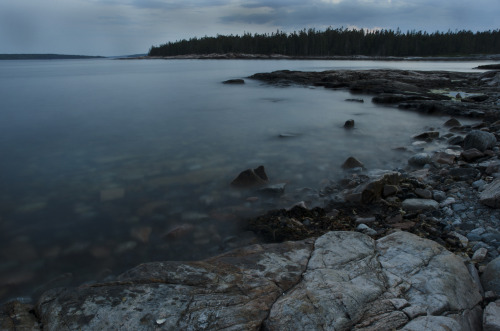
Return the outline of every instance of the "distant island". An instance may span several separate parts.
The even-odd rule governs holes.
[[[222,35],[169,42],[159,46],[151,46],[148,57],[166,57],[191,55],[238,54],[258,54],[262,56],[278,55],[290,57],[334,57],[338,56],[401,57],[461,57],[475,55],[500,54],[500,29],[481,32],[463,31],[434,32],[410,31],[404,33],[399,30],[380,30],[372,31],[361,29],[329,28],[323,31],[318,31],[314,29],[304,29],[298,32],[288,33],[279,30],[274,33],[266,34]]]
[[[0,54],[0,60],[47,60],[70,59],[86,59],[105,58],[100,56],[94,56],[74,55],[52,54]]]

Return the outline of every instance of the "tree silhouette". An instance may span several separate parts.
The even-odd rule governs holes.
[[[245,32],[242,36],[236,35],[218,35],[214,37],[191,38],[167,43],[156,47],[152,46],[149,52],[149,56],[169,56],[193,54],[214,54],[237,53],[270,55],[277,54],[292,56],[351,56],[355,55],[376,56],[455,56],[477,54],[500,54],[500,29],[480,32],[464,31],[453,31],[431,33],[413,30],[403,33],[399,30],[382,30],[370,31],[363,29],[329,28],[323,31],[312,29],[296,31],[288,34],[280,30],[270,34],[252,34]]]

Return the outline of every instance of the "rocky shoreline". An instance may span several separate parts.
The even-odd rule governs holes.
[[[372,102],[421,112],[473,118],[478,120],[475,125],[463,125],[455,117],[444,123],[436,123],[436,127],[412,137],[413,145],[400,147],[401,151],[408,154],[408,164],[391,171],[367,171],[360,166],[362,160],[349,167],[347,176],[339,182],[323,188],[318,194],[318,199],[323,199],[325,207],[309,211],[294,209],[286,211],[273,211],[252,221],[250,226],[269,239],[278,237],[282,240],[299,239],[333,230],[361,230],[378,238],[395,229],[402,229],[436,241],[454,251],[476,250],[482,247],[489,249],[485,262],[498,257],[500,250],[500,213],[496,208],[496,202],[490,202],[488,194],[495,185],[500,167],[500,150],[497,144],[500,126],[500,71],[480,73],[430,72],[391,70],[343,71],[309,72],[280,71],[269,73],[255,74],[249,78],[280,85],[298,84],[337,89],[348,89],[354,93],[367,93],[373,95]],[[303,225],[305,220],[315,219],[312,228],[288,225],[280,228],[269,220],[293,218]],[[347,119],[345,128],[351,128],[355,123]],[[331,221],[344,218],[336,227]],[[481,242],[481,234],[490,241]],[[472,247],[466,244],[468,236],[471,240]]]
[[[448,57],[444,56],[426,57],[407,57],[385,56],[366,56],[362,55],[342,56],[291,56],[279,54],[256,54],[234,53],[210,53],[208,54],[190,54],[170,56],[142,56],[118,58],[120,60],[133,60],[156,59],[172,60],[179,59],[207,59],[212,60],[217,59],[228,60],[237,59],[250,60],[255,59],[259,60],[263,59],[270,60],[336,60],[355,61],[359,60],[388,61],[496,61],[500,60],[500,54],[460,56],[452,56]]]
[[[323,87],[373,95],[372,101],[401,109],[449,115],[450,119],[413,137],[413,143],[400,149],[408,155],[408,163],[397,169],[385,170],[364,169],[360,160],[345,162],[345,179],[309,194],[309,199],[324,206],[308,209],[309,201],[302,201],[290,209],[275,210],[249,221],[249,228],[261,236],[268,244],[250,246],[199,262],[160,262],[141,265],[121,275],[113,282],[87,285],[74,289],[57,289],[46,292],[33,307],[16,301],[5,305],[0,316],[0,327],[9,330],[21,328],[56,330],[61,328],[78,329],[192,329],[277,330],[284,327],[317,329],[356,330],[396,329],[409,330],[433,329],[492,330],[499,326],[500,306],[500,157],[500,72],[470,73],[381,70],[353,71],[342,70],[322,72],[281,71],[254,75],[249,78],[283,86],[294,84]],[[475,118],[475,125],[461,125],[461,117]],[[348,130],[357,124],[351,122],[343,129]],[[268,179],[259,175],[261,182]]]

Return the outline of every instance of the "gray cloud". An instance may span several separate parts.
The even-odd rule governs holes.
[[[0,53],[26,53],[47,52],[110,55],[146,52],[150,46],[181,39],[208,35],[274,32],[278,29],[288,32],[305,28],[324,29],[329,26],[336,27],[380,28],[409,30],[441,31],[467,29],[478,31],[499,28],[497,15],[500,11],[500,0],[476,0],[472,3],[467,0],[297,0],[106,0],[21,0],[0,0]]]
[[[404,31],[408,29],[425,30],[429,31],[455,29],[495,29],[495,15],[491,15],[491,11],[500,13],[500,3],[486,0],[479,0],[473,5],[465,1],[415,1],[381,0],[375,1],[357,0],[341,1],[337,3],[317,0],[305,2],[293,1],[291,6],[286,6],[287,1],[276,0],[271,2],[265,1],[256,1],[242,7],[241,12],[219,18],[225,24],[241,23],[275,25],[286,30],[293,28],[330,26],[337,27],[344,26],[357,26],[361,28],[379,27],[393,29],[400,28]],[[268,12],[255,14],[251,12],[247,14],[244,9],[269,8]]]

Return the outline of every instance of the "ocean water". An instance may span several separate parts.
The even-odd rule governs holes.
[[[372,104],[370,96],[303,86],[276,87],[246,78],[255,73],[284,69],[311,70],[392,68],[404,69],[473,71],[473,67],[483,63],[461,62],[309,61],[267,60],[125,60],[0,61],[0,302],[16,297],[32,300],[49,288],[109,279],[140,263],[158,260],[190,260],[204,258],[235,247],[259,241],[245,227],[245,219],[273,208],[290,206],[303,199],[312,204],[320,201],[307,201],[307,194],[343,176],[340,166],[347,157],[356,156],[369,169],[392,169],[403,164],[409,155],[394,151],[394,147],[410,145],[410,136],[442,123],[448,118],[427,116]],[[241,171],[264,164],[271,183],[287,183],[285,196],[266,197],[254,192],[231,188],[229,184]],[[234,78],[245,78],[244,85],[225,85],[220,82]],[[355,130],[345,130],[342,126],[348,118],[356,121]],[[346,102],[348,98],[364,99],[364,103]],[[292,135],[281,139],[280,134]]]

